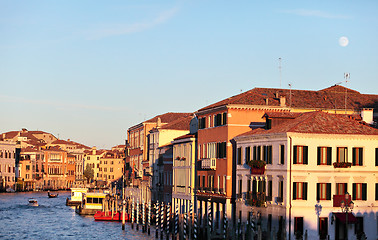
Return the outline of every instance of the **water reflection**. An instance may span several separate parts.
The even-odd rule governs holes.
[[[58,198],[48,198],[47,192],[37,192],[35,193],[0,193],[0,239],[94,239],[131,239],[135,240],[142,239],[154,239],[154,234],[148,235],[131,229],[130,225],[126,225],[125,231],[122,231],[120,222],[95,222],[92,216],[81,216],[76,214],[74,208],[65,206],[65,199],[69,196],[69,192],[60,192]],[[38,207],[28,205],[28,198],[34,198],[40,203]]]

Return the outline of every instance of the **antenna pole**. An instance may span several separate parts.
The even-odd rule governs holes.
[[[350,73],[344,73],[345,85],[345,115],[347,112],[347,87],[348,79],[350,79]]]
[[[281,63],[282,59],[281,58],[277,59],[279,60],[279,67],[280,81],[280,87],[281,89],[282,81],[282,73],[281,68],[282,70]]]
[[[292,101],[291,98],[292,100],[291,96],[292,98],[291,93],[291,87],[292,87],[290,83],[288,84],[290,89],[290,90],[289,94],[290,92],[289,102],[290,100],[290,108],[291,106]]]

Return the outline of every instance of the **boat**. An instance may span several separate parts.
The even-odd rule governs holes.
[[[88,189],[86,188],[71,188],[71,196],[70,200],[67,196],[66,203],[66,205],[69,206],[77,206],[81,205],[83,197],[83,194],[88,192]]]
[[[111,211],[106,212],[104,211],[97,211],[94,216],[95,221],[122,221],[122,212],[118,212],[118,211],[113,213],[113,216]],[[129,216],[126,212],[125,214],[125,221],[127,221],[129,220]]]
[[[29,198],[28,203],[29,201],[29,206],[38,206],[38,201],[37,200],[33,198]]]
[[[93,215],[98,211],[102,211],[103,209],[103,204],[105,197],[106,199],[107,194],[103,193],[99,193],[90,192],[86,193],[83,193],[83,196],[81,204],[77,206],[75,210],[77,214],[84,215]]]
[[[48,197],[50,198],[54,198],[58,197],[59,194],[51,194],[48,190]]]

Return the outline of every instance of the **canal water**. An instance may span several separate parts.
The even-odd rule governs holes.
[[[0,193],[0,239],[36,239],[40,240],[47,239],[103,239],[107,240],[114,239],[131,239],[135,240],[144,239],[154,239],[154,231],[150,236],[141,232],[141,227],[138,231],[131,229],[130,223],[126,223],[125,230],[122,230],[122,222],[95,222],[93,216],[81,216],[75,213],[75,208],[64,205],[67,198],[71,192],[59,192],[58,198],[48,198],[47,192],[32,192],[30,193]],[[28,198],[34,198],[38,200],[39,207],[28,206]]]

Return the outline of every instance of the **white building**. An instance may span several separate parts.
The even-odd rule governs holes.
[[[376,239],[378,235],[378,193],[378,129],[373,128],[359,122],[346,115],[336,115],[318,111],[300,114],[270,113],[265,114],[268,123],[281,122],[267,130],[258,129],[235,137],[236,145],[236,217],[246,221],[249,211],[261,216],[261,230],[277,234],[277,239],[292,239],[301,234],[310,239],[324,239],[328,236],[332,239],[345,239],[346,231],[350,239],[356,239],[363,231],[369,239]],[[350,193],[354,206],[353,212],[349,214],[343,213],[340,204],[341,200],[345,201],[344,192]],[[250,168],[251,163],[257,163],[260,159],[266,162],[265,173],[256,171],[256,167]],[[345,223],[348,215],[348,224]]]
[[[15,190],[16,176],[16,156],[20,153],[16,153],[16,142],[4,141],[0,141],[0,189],[2,190],[11,189]]]
[[[196,208],[195,203],[195,193],[196,165],[196,157],[197,149],[196,151],[197,142],[196,144],[198,125],[198,121],[195,116],[190,123],[190,133],[176,138],[172,141],[173,147],[173,178],[172,199],[174,210],[177,204],[178,205],[180,214],[184,213],[189,212],[190,208],[191,203],[194,210]]]

